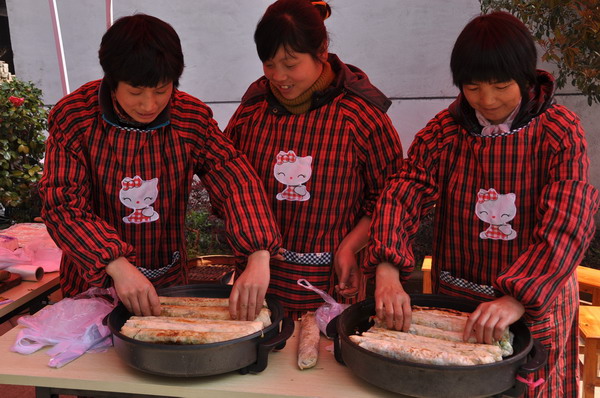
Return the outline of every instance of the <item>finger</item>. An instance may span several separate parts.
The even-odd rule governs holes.
[[[148,300],[151,307],[151,314],[155,316],[160,316],[161,312],[161,309],[160,300],[156,291],[154,288],[150,288],[148,292]]]
[[[467,320],[464,331],[463,332],[463,341],[466,342],[470,339],[471,336],[474,336],[474,325],[477,320],[479,315],[476,311],[471,314]]]
[[[386,324],[389,329],[393,329],[400,330],[402,326],[403,320],[403,314],[399,306],[395,307],[391,301],[384,307],[385,311]]]
[[[475,333],[476,339],[478,343],[482,343],[485,342],[485,334],[486,324],[489,318],[489,315],[486,311],[479,316],[478,320],[475,325]]]
[[[403,321],[401,330],[405,332],[408,332],[412,319],[412,311],[410,303],[410,301],[406,300],[402,303],[403,319]]]
[[[120,298],[121,301],[126,308],[129,312],[129,313],[134,314],[134,312],[133,310],[130,302],[129,299],[124,298]]]
[[[494,334],[493,336],[496,341],[500,341],[503,337],[506,330],[509,326],[507,322],[502,319],[498,321],[494,330]]]
[[[247,309],[247,320],[254,320],[258,314],[257,309],[257,301],[256,303],[258,291],[252,292],[252,290],[248,296]]]
[[[138,301],[138,298],[134,296],[129,300],[131,307],[132,312],[137,316],[142,316],[142,312]]]
[[[375,309],[376,315],[378,319],[383,321],[385,319],[385,315],[383,302],[376,294],[375,299]]]
[[[358,288],[355,288],[349,287],[343,290],[337,290],[337,292],[345,298],[350,298],[356,296],[358,293]]]
[[[239,298],[239,292],[236,286],[235,285],[230,294],[229,301],[229,309],[231,317],[234,320],[238,319],[238,311],[237,307]]]
[[[348,268],[346,267],[341,267],[339,278],[339,285],[342,290],[346,289],[346,287],[348,283],[350,273]]]
[[[138,297],[138,301],[140,309],[142,316],[148,316],[152,315],[152,310],[149,299],[148,295],[148,291],[144,291],[146,292],[141,292]]]
[[[487,323],[485,325],[483,329],[483,341],[488,344],[492,344],[493,342],[493,336],[495,331],[495,327],[497,323],[497,319],[489,319]]]
[[[238,319],[241,320],[253,320],[254,318],[250,319],[250,317],[248,311],[248,302],[249,300],[248,289],[244,289],[240,291],[239,290],[238,307],[237,305]]]

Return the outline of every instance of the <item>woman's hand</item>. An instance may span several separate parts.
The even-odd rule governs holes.
[[[347,298],[352,297],[358,294],[361,276],[354,251],[346,248],[341,244],[334,256],[333,263],[334,267],[339,283],[335,286],[335,290],[342,296]]]
[[[470,315],[465,327],[463,334],[463,340],[467,341],[470,336],[475,336],[477,342],[490,344],[495,340],[497,341],[501,339],[504,332],[509,326],[521,318],[525,311],[524,307],[521,303],[511,296],[504,296],[493,301],[481,303],[474,312]]]
[[[281,261],[285,261],[285,259],[284,254],[286,250],[284,248],[280,248],[278,252],[274,257],[273,255],[273,259]]]
[[[356,258],[356,254],[365,247],[368,242],[371,217],[363,216],[357,223],[354,228],[350,231],[340,243],[334,254],[333,264],[338,280],[338,285],[335,286],[336,291],[344,297],[348,298],[354,296],[359,292],[359,288],[362,275],[359,270]]]
[[[139,270],[124,257],[120,257],[107,265],[105,269],[108,275],[112,278],[115,289],[118,296],[121,301],[129,311],[137,316],[159,316],[161,311],[159,298],[153,285]]]
[[[401,285],[399,270],[393,265],[389,263],[382,263],[377,266],[376,272],[375,291],[375,306],[377,317],[381,319],[385,319],[386,326],[390,329],[401,330],[407,332],[410,326],[412,313],[411,309],[410,298]]]
[[[264,249],[251,254],[248,259],[245,269],[235,282],[230,295],[229,304],[229,310],[232,318],[240,320],[254,320],[258,315],[263,305],[270,278],[270,253]]]

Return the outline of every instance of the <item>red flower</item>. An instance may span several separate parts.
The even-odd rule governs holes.
[[[9,100],[15,107],[20,107],[24,102],[24,98],[15,97],[10,95]]]

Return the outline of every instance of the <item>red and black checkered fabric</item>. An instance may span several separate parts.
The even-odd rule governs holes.
[[[40,189],[43,200],[43,217],[49,232],[64,253],[61,268],[61,287],[68,297],[94,286],[109,286],[110,280],[103,268],[114,259],[125,255],[134,265],[151,270],[163,267],[171,262],[175,252],[181,252],[180,261],[165,274],[152,281],[156,287],[185,282],[185,277],[182,264],[186,264],[185,231],[184,220],[193,174],[200,176],[210,195],[212,206],[225,218],[227,231],[233,249],[237,255],[247,255],[256,250],[265,249],[275,253],[281,240],[261,184],[245,157],[220,132],[209,108],[196,98],[176,89],[170,107],[170,122],[148,130],[119,127],[103,118],[98,98],[101,81],[94,81],[83,86],[60,101],[50,113],[45,167]],[[156,221],[139,224],[123,222],[122,218],[131,215],[132,210],[121,203],[119,196],[123,179],[136,177],[146,180],[158,178],[158,197],[152,205],[159,217]]]
[[[542,337],[553,358],[568,358],[567,369],[577,369],[576,357],[556,350],[572,349],[575,340],[564,341],[561,337],[576,338],[572,331],[576,306],[567,287],[595,232],[594,218],[599,202],[598,190],[590,184],[588,177],[589,164],[586,139],[578,117],[562,105],[551,105],[552,81],[540,91],[548,97],[548,107],[521,128],[508,134],[486,137],[470,133],[462,127],[448,110],[442,111],[417,134],[400,173],[392,177],[379,202],[372,225],[372,241],[369,250],[370,273],[379,262],[387,261],[400,266],[403,277],[407,277],[415,266],[409,242],[417,231],[420,217],[435,207],[432,278],[434,292],[488,301],[493,298],[440,280],[438,276],[441,271],[478,284],[493,286],[498,295],[512,295],[525,306],[527,319],[535,337]],[[500,194],[515,193],[516,215],[509,223],[518,236],[511,240],[483,239],[479,236],[489,225],[478,218],[475,211],[479,190],[492,188]],[[549,384],[541,388],[542,396],[573,396],[569,391],[577,389],[573,371],[553,379],[559,385],[563,376],[561,390]],[[552,374],[556,364],[550,362],[544,373]],[[539,326],[542,321],[551,331]],[[558,317],[555,322],[548,321],[552,317]]]
[[[402,149],[398,135],[383,107],[374,105],[374,101],[388,102],[389,100],[368,82],[368,78],[359,69],[345,65],[332,54],[329,60],[336,75],[334,86],[327,91],[336,93],[317,106],[313,97],[313,108],[304,114],[294,115],[270,101],[268,85],[263,77],[253,84],[244,98],[250,98],[242,102],[225,130],[239,149],[247,155],[262,181],[282,234],[284,249],[301,253],[334,252],[339,244],[354,227],[360,218],[371,214],[386,177],[398,170],[402,160]],[[279,267],[273,272],[270,293],[276,293],[290,307],[301,304],[303,296],[309,307],[303,306],[301,310],[314,309],[323,302],[318,295],[297,285],[296,280],[303,277],[318,288],[331,291],[331,266],[289,265],[289,273]],[[278,200],[278,194],[287,199],[293,199],[295,194],[273,176],[279,153],[293,151],[296,158],[312,156],[312,175],[305,185],[311,199],[304,201]],[[327,97],[327,93],[322,93],[320,98]],[[259,92],[254,96],[248,96],[253,92]]]

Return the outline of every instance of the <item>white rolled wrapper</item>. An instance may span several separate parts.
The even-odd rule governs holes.
[[[44,274],[44,271],[42,267],[31,265],[16,265],[5,268],[6,271],[13,273],[19,274],[24,281],[37,281],[41,280]]]

